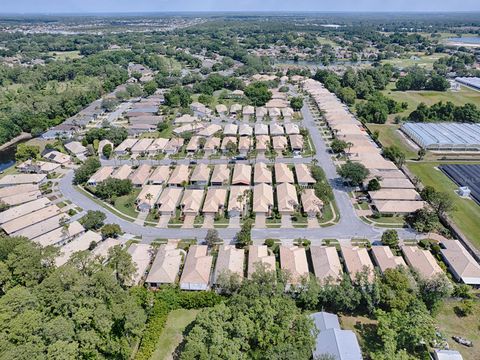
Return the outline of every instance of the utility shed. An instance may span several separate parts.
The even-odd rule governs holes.
[[[208,290],[210,282],[210,274],[213,261],[213,257],[208,255],[207,256],[208,247],[204,245],[192,245],[189,249],[180,281],[180,288],[183,290]]]
[[[219,277],[223,274],[237,274],[241,280],[243,279],[244,269],[245,254],[243,249],[237,249],[232,245],[221,245],[219,249],[218,255],[214,272],[213,279],[214,284],[217,284]]]
[[[182,261],[182,252],[180,249],[176,249],[175,246],[167,244],[162,244],[159,248],[148,275],[146,281],[149,287],[157,288],[161,285],[166,284],[172,284],[176,282]]]

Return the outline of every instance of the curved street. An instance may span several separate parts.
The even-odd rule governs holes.
[[[323,239],[337,239],[341,242],[349,241],[353,238],[368,239],[373,242],[379,240],[385,228],[379,228],[365,223],[357,215],[348,195],[349,188],[345,187],[338,175],[330,154],[317,126],[306,104],[302,110],[304,125],[309,131],[316,150],[315,158],[323,169],[333,188],[340,219],[337,224],[321,228],[280,228],[252,229],[252,239],[257,242],[262,242],[267,238],[274,238],[286,241],[290,241],[297,238],[306,238],[317,244]],[[150,242],[156,239],[195,239],[202,240],[207,233],[207,229],[199,228],[190,229],[178,228],[160,228],[140,225],[126,220],[107,210],[88,197],[81,193],[72,185],[73,171],[69,171],[59,182],[59,189],[64,197],[85,210],[99,210],[107,214],[106,222],[119,224],[124,232],[137,236],[141,236],[143,242]],[[227,228],[218,228],[219,236],[227,242],[232,242],[239,229]],[[416,237],[417,233],[411,229],[397,229],[401,239],[412,239]]]

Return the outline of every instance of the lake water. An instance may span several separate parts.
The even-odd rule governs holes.
[[[8,168],[14,165],[15,164],[15,160],[16,144],[11,146],[10,146],[0,151],[0,171],[3,171]]]
[[[451,42],[461,43],[468,44],[480,44],[480,37],[458,37],[454,38],[449,38],[448,40]]]

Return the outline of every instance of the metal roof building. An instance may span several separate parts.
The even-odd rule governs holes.
[[[421,147],[429,150],[444,151],[480,151],[480,124],[456,123],[406,123],[400,128],[404,133]]]

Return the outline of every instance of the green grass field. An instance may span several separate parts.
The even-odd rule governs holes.
[[[414,66],[416,65],[422,67],[430,69],[433,68],[433,63],[439,59],[445,56],[444,54],[438,54],[426,55],[419,53],[410,53],[406,54],[404,58],[398,58],[382,60],[382,64],[390,64],[394,66],[394,67],[403,68]]]
[[[138,216],[138,212],[136,210],[134,203],[139,194],[141,190],[139,189],[134,189],[131,194],[119,197],[115,200],[115,202],[114,207],[119,211],[122,213],[135,218]]]
[[[168,316],[165,327],[159,338],[156,349],[151,358],[151,360],[169,360],[173,359],[173,354],[178,345],[183,341],[183,333],[187,327],[192,323],[200,310],[193,310],[179,309],[171,312]]]
[[[402,149],[405,154],[407,159],[417,159],[417,152],[405,139],[398,131],[400,125],[394,124],[365,124],[372,133],[378,130],[379,136],[379,140],[383,147],[386,147],[394,145]]]
[[[47,53],[51,56],[54,57],[55,60],[59,60],[63,61],[69,59],[76,59],[82,57],[82,55],[80,55],[80,52],[75,50],[75,51],[54,51]]]
[[[395,91],[395,83],[390,83],[382,93],[392,99],[399,102],[405,102],[408,104],[408,108],[404,111],[398,114],[390,115],[390,120],[396,115],[406,116],[416,108],[422,102],[429,106],[430,106],[441,101],[445,102],[450,101],[456,105],[464,105],[467,103],[472,103],[480,107],[480,92],[467,87],[461,86],[459,91],[448,91],[444,92],[434,91]]]
[[[478,315],[480,312],[480,302],[476,299],[473,314],[465,317],[458,317],[455,311],[455,307],[459,305],[460,301],[449,300],[443,304],[436,317],[437,323],[440,331],[447,340],[450,348],[459,351],[465,360],[475,360],[480,359],[480,347],[478,346],[480,339],[480,324]],[[452,336],[461,336],[474,342],[474,347],[466,347],[455,342],[452,338]]]
[[[459,187],[439,170],[435,169],[441,163],[435,162],[409,162],[407,165],[411,172],[420,179],[423,184],[433,186],[436,190],[448,193],[452,196],[456,209],[450,215],[451,218],[460,229],[476,247],[480,249],[480,207],[473,200],[460,198],[454,191]]]

